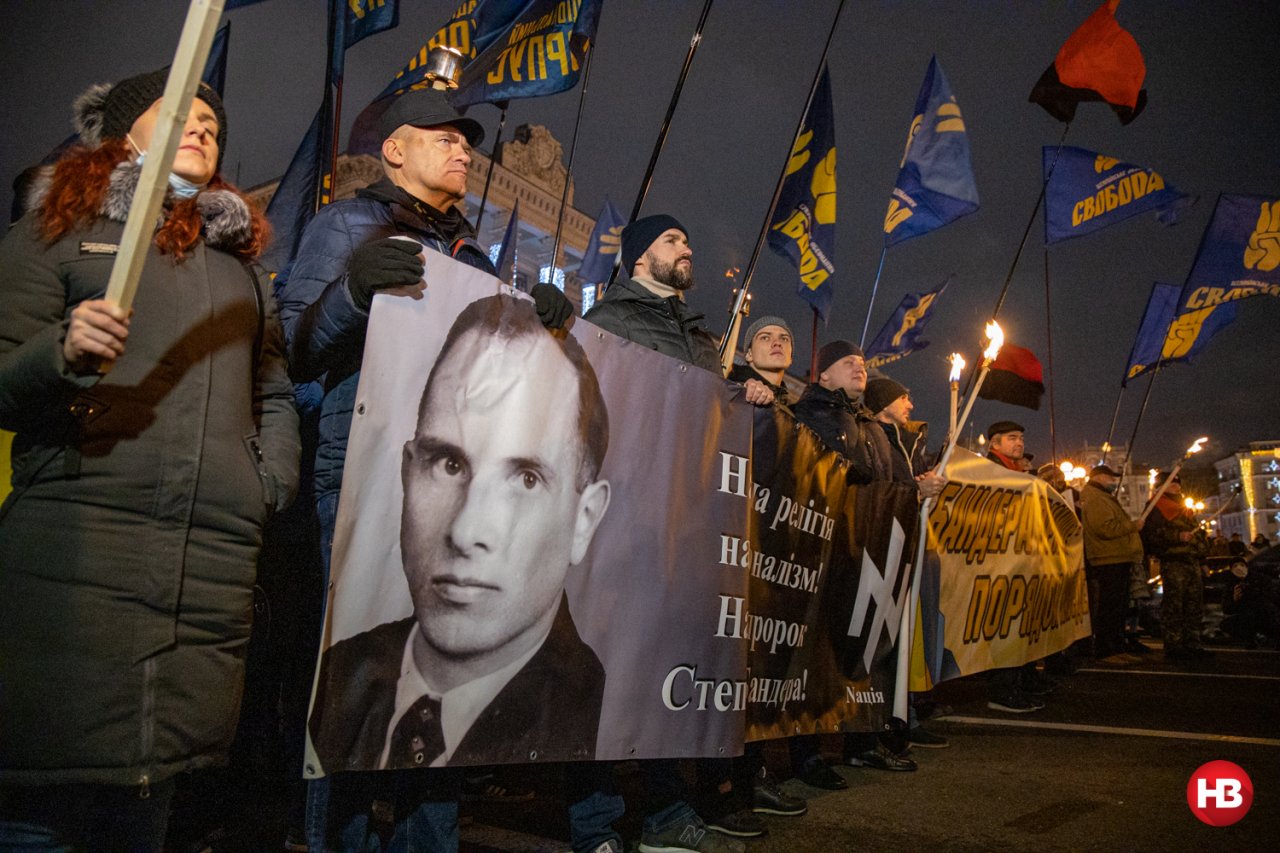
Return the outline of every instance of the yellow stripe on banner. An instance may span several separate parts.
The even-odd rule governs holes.
[[[11,491],[11,467],[10,456],[13,434],[0,429],[0,501],[4,500]]]

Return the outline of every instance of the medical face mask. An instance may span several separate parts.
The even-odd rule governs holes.
[[[207,184],[196,184],[176,174],[171,172],[168,177],[169,186],[174,195],[183,199],[190,199],[207,187]],[[137,154],[135,163],[140,166],[144,163],[146,152],[140,150],[130,135],[126,134],[126,138]]]

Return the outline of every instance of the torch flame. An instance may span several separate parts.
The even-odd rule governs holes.
[[[1187,450],[1185,454],[1189,456],[1201,451],[1204,443],[1209,439],[1206,437],[1199,437]]]
[[[993,320],[985,327],[985,332],[990,343],[983,353],[984,359],[989,362],[994,361],[1003,345],[1004,339],[1004,334],[1001,328],[997,322]]]
[[[1159,472],[1158,469],[1151,468],[1148,472],[1148,482],[1150,487],[1154,488],[1156,478]]]
[[[966,365],[964,358],[958,353],[952,353],[949,358],[951,365],[951,371],[949,377],[949,381],[954,383],[959,381],[961,373]]]

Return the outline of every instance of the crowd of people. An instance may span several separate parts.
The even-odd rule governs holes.
[[[395,701],[367,744],[373,771],[344,772],[301,783],[305,714],[370,308],[375,296],[420,297],[427,250],[493,274],[493,267],[461,210],[471,155],[484,130],[431,90],[400,95],[380,121],[382,180],[319,212],[304,233],[294,260],[271,283],[254,262],[268,236],[262,217],[219,173],[228,125],[218,94],[202,85],[188,115],[133,313],[102,298],[157,115],[166,74],[156,71],[96,89],[75,104],[81,142],[36,180],[26,213],[0,245],[0,426],[14,431],[13,490],[0,515],[0,847],[30,850],[162,850],[177,777],[225,761],[240,713],[260,548],[265,572],[271,559],[295,561],[308,588],[281,593],[314,603],[293,643],[280,706],[298,788],[288,850],[457,850],[460,799],[471,790],[502,796],[501,770],[448,767],[469,750],[434,718],[449,687],[410,667],[390,675]],[[851,483],[896,482],[932,498],[945,488],[908,388],[886,375],[869,376],[862,349],[847,339],[828,342],[817,352],[815,380],[795,399],[783,380],[792,365],[793,335],[785,319],[766,315],[744,330],[745,360],[728,375],[752,406],[782,406],[846,461]],[[1091,655],[1118,664],[1139,647],[1125,629],[1131,583],[1148,555],[1158,557],[1164,584],[1165,657],[1179,661],[1200,657],[1200,565],[1210,544],[1180,500],[1177,476],[1140,530],[1113,496],[1120,473],[1096,466],[1079,496],[1094,633]],[[743,851],[741,840],[765,833],[759,814],[802,817],[807,803],[779,786],[756,742],[740,758],[699,760],[692,786],[677,760],[640,761],[645,813],[639,849],[648,853]],[[684,299],[693,282],[691,235],[677,218],[665,214],[642,217],[622,231],[622,276],[585,317],[602,329],[719,376],[717,339]],[[564,772],[571,843],[577,853],[622,853],[625,841],[615,826],[627,809],[610,762],[581,761]],[[843,736],[841,763],[874,771],[914,772],[913,749],[944,748],[947,739],[922,727],[914,709],[903,727]],[[1036,712],[1071,661],[1057,657],[988,674],[989,708],[1004,713]],[[848,787],[812,735],[789,739],[793,775],[820,790]],[[1004,420],[987,429],[989,459],[1013,471],[1030,470],[1023,426]],[[569,323],[573,305],[551,284],[531,291],[541,328],[555,333]],[[447,642],[409,621],[394,628],[422,659],[448,659]],[[1260,634],[1256,587],[1241,576],[1231,595],[1245,629]]]

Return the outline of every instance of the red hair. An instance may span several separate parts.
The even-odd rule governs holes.
[[[108,140],[96,148],[74,147],[56,164],[49,190],[38,211],[40,234],[49,243],[55,242],[76,227],[85,227],[100,216],[112,171],[129,156],[130,150],[125,140]],[[177,200],[168,210],[164,221],[153,241],[162,254],[172,255],[176,263],[181,262],[200,239],[203,223],[194,198]],[[240,245],[227,249],[242,258],[251,259],[261,254],[270,237],[270,225],[260,211],[233,186],[216,174],[207,187],[231,192],[245,201],[250,217],[249,238]]]

